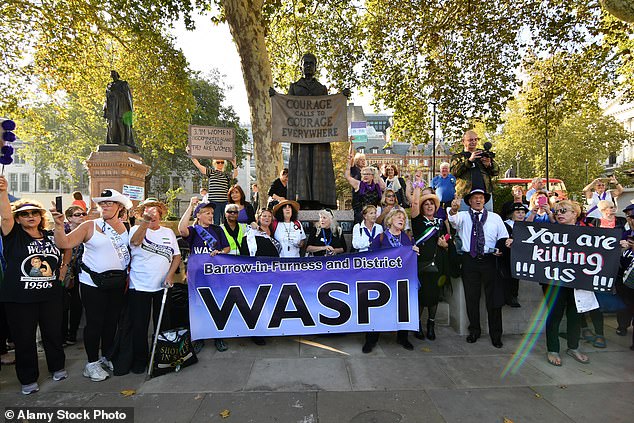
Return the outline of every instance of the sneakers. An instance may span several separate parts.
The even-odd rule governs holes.
[[[60,381],[66,379],[68,376],[68,374],[66,370],[64,368],[53,373],[53,380],[56,381]]]
[[[37,382],[29,384],[25,385],[22,385],[21,392],[25,395],[29,395],[33,393],[35,393],[39,391],[39,386]]]
[[[103,370],[108,370],[112,372],[114,371],[114,367],[112,362],[105,357],[103,355],[99,360],[100,365],[105,369]]]
[[[102,381],[108,378],[109,374],[102,368],[100,361],[92,362],[87,363],[83,372],[83,376],[89,378],[93,381]]]

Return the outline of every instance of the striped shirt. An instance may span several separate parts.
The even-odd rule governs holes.
[[[219,171],[208,167],[206,175],[208,178],[208,191],[207,200],[213,202],[226,202],[231,179],[228,173]]]

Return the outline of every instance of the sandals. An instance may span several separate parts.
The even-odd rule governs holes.
[[[586,341],[592,343],[595,341],[596,337],[594,333],[588,328],[583,328],[582,330],[581,337]]]
[[[584,364],[588,364],[590,361],[589,357],[582,353],[577,349],[567,349],[566,354],[573,358],[580,363]]]
[[[606,348],[606,342],[605,337],[601,335],[597,335],[594,340],[592,344],[594,347],[599,348]]]
[[[548,351],[547,356],[548,363],[554,366],[559,367],[562,365],[561,358],[559,354],[560,353],[553,352],[549,352]]]

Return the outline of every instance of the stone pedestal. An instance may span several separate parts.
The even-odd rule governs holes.
[[[123,186],[128,185],[141,187],[145,187],[145,176],[149,173],[150,167],[143,163],[142,159],[139,155],[126,151],[98,151],[92,153],[86,162],[90,179],[90,197],[97,197],[103,190],[108,188],[123,192]],[[138,205],[138,200],[133,203]]]

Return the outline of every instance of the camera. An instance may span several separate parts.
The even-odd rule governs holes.
[[[491,159],[495,158],[495,152],[491,151],[492,145],[492,143],[487,141],[483,144],[484,149],[482,152],[481,157],[485,157]]]

